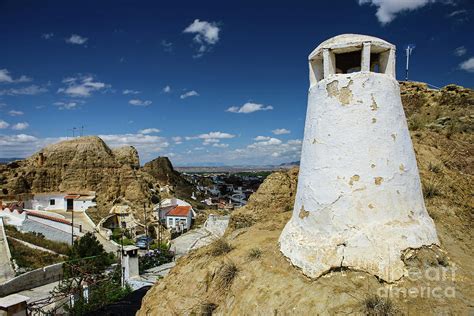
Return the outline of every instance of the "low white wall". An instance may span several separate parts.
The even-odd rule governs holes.
[[[88,208],[91,207],[96,206],[96,203],[88,200],[74,200],[73,205],[74,212],[75,211],[84,211]]]

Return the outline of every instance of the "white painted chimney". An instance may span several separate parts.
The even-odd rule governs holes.
[[[425,208],[415,156],[401,101],[399,87],[395,77],[395,46],[381,39],[364,35],[344,34],[330,39],[319,45],[309,56],[310,86],[298,185],[293,215],[280,236],[280,247],[283,254],[309,277],[316,278],[334,268],[344,267],[368,272],[390,282],[400,279],[406,273],[401,257],[403,250],[439,243],[434,224]]]

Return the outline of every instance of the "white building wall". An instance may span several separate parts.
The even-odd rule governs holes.
[[[35,195],[32,201],[31,202],[31,208],[35,210],[66,210],[66,202],[63,198],[67,195],[65,194],[54,194],[50,195]],[[54,205],[50,205],[50,200],[51,200],[54,199],[55,203]]]
[[[190,210],[187,217],[173,216],[169,216],[165,217],[167,218],[166,222],[167,228],[174,228],[174,229],[178,228],[179,224],[178,223],[182,220],[184,219],[185,220],[185,224],[184,226],[186,230],[189,230],[191,226],[192,218],[192,213]]]

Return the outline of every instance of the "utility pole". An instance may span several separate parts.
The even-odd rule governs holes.
[[[415,45],[413,44],[408,44],[406,48],[406,76],[405,80],[408,81],[409,67],[409,58],[412,53],[412,52],[415,47]]]
[[[71,225],[71,246],[74,246],[74,211],[72,208],[71,212],[72,216]]]
[[[145,226],[146,243],[147,247],[147,252],[149,251],[149,247],[148,232],[148,230],[147,215],[145,203],[143,203],[144,212]]]

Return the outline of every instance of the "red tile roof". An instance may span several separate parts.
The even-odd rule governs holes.
[[[60,218],[51,216],[44,214],[39,213],[30,211],[27,211],[28,216],[32,216],[41,218],[57,222],[69,225],[71,225],[71,222],[65,219]],[[76,226],[75,224],[74,226]]]
[[[63,198],[68,199],[76,199],[80,197],[80,195],[67,195]]]
[[[187,217],[189,213],[191,210],[191,206],[177,206],[169,212],[168,211],[167,216],[174,216],[183,217]]]

